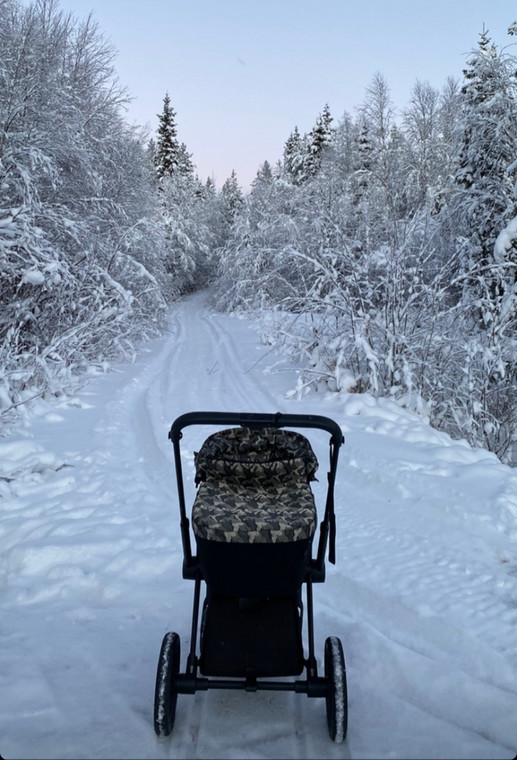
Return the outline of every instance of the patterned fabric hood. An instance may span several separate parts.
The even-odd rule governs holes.
[[[254,429],[244,428],[234,428],[220,431],[208,437],[199,452],[195,452],[196,480],[197,484],[203,481],[223,481],[229,484],[244,485],[251,487],[255,485],[284,485],[288,482],[302,482],[307,483],[314,480],[318,464],[316,457],[307,438],[296,432],[273,428]]]

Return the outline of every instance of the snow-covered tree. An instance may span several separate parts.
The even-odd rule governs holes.
[[[15,408],[34,393],[56,392],[90,362],[100,362],[132,351],[137,341],[160,330],[165,313],[168,279],[160,260],[162,241],[150,171],[141,135],[122,121],[121,108],[128,101],[124,89],[118,84],[113,67],[114,53],[91,18],[81,23],[59,10],[55,0],[40,0],[29,5],[13,0],[0,3],[0,231],[0,409]]]
[[[206,287],[214,275],[216,264],[216,252],[222,243],[224,223],[221,200],[215,190],[202,184],[196,177],[181,172],[161,180],[160,193],[162,221],[165,231],[165,243],[164,262],[167,272],[172,276],[178,295],[201,287]]]
[[[160,116],[153,157],[157,177],[161,215],[161,223],[164,233],[164,246],[163,263],[174,284],[175,294],[179,295],[196,288],[205,286],[212,277],[215,266],[215,250],[218,246],[221,235],[221,209],[211,180],[204,186],[196,176],[192,156],[183,142],[178,141],[176,115],[167,92],[164,98],[163,112]]]
[[[440,114],[440,93],[427,82],[417,81],[412,90],[409,107],[405,110],[403,122],[407,148],[407,158],[408,180],[406,186],[407,195],[411,197],[412,207],[416,209],[425,203],[429,195],[436,196],[445,182],[448,168],[441,131]]]
[[[179,158],[180,146],[177,135],[176,114],[171,104],[169,93],[166,93],[163,100],[163,109],[159,117],[158,132],[156,140],[156,145],[153,156],[156,169],[157,176],[159,180],[172,175],[179,170],[180,162]]]
[[[515,431],[515,377],[514,262],[517,234],[512,213],[514,199],[507,194],[491,238],[492,265],[468,271],[465,265],[465,247],[477,232],[467,220],[478,199],[475,193],[468,198],[469,189],[452,181],[453,156],[459,151],[461,133],[466,134],[470,116],[457,82],[450,77],[440,93],[427,83],[416,82],[401,121],[397,121],[386,80],[378,73],[366,93],[364,104],[355,120],[345,117],[322,152],[317,171],[308,172],[310,139],[295,129],[285,144],[283,161],[277,173],[258,174],[222,252],[218,289],[221,308],[267,310],[263,331],[268,341],[280,344],[300,367],[300,394],[311,388],[327,388],[390,395],[423,412],[434,425],[507,457]],[[472,287],[481,273],[498,280],[497,298],[485,304],[483,330],[473,314],[483,292]],[[492,200],[497,205],[501,187],[483,195],[487,217],[493,215]],[[504,173],[514,182],[515,156],[506,150]],[[510,91],[503,86],[497,96]],[[510,122],[501,116],[504,129]]]
[[[306,138],[301,136],[297,126],[296,125],[293,131],[285,143],[283,155],[283,168],[288,179],[296,185],[301,184],[307,177],[306,164],[308,147]]]
[[[330,113],[329,105],[326,103],[322,112],[318,117],[314,126],[308,136],[308,149],[306,163],[306,172],[308,177],[314,176],[320,168],[322,157],[325,151],[332,143],[334,135],[334,131],[331,125],[333,118]]]
[[[468,59],[460,100],[459,137],[454,165],[455,183],[440,213],[444,246],[442,256],[453,256],[458,261],[451,291],[457,317],[454,326],[454,359],[442,376],[442,388],[446,389],[437,405],[442,411],[438,423],[454,434],[460,434],[476,445],[484,445],[504,457],[509,455],[512,440],[517,436],[517,380],[515,370],[517,366],[515,276],[515,253],[512,228],[517,212],[513,173],[517,154],[517,95],[515,79],[516,59],[498,50],[484,30],[477,48]]]
[[[383,152],[387,145],[390,133],[394,124],[394,106],[391,98],[390,89],[387,81],[381,73],[377,71],[366,91],[366,95],[361,110],[361,116],[368,125],[370,139],[373,145],[373,162],[378,161],[382,159]]]
[[[505,263],[494,259],[494,248],[499,232],[517,214],[517,203],[514,193],[514,179],[508,168],[514,166],[517,153],[517,98],[515,58],[501,53],[491,41],[487,32],[482,32],[477,50],[470,57],[464,73],[465,79],[462,91],[463,129],[460,147],[456,160],[455,177],[458,189],[452,201],[460,238],[463,271],[468,275],[468,293],[477,304],[481,320],[487,325],[492,319],[493,306],[501,296],[501,281],[506,275]]]
[[[244,198],[242,190],[239,184],[235,169],[225,181],[222,187],[221,192],[222,209],[223,217],[226,221],[228,225],[232,225],[243,206],[244,202]]]
[[[258,170],[255,178],[252,183],[252,189],[256,189],[257,187],[270,186],[273,181],[273,172],[271,166],[267,160],[266,160]]]
[[[355,160],[354,151],[357,144],[357,136],[358,128],[350,114],[345,112],[334,130],[332,140],[325,152],[325,162],[330,163],[335,170],[337,176],[341,181],[349,179],[355,167]]]
[[[451,172],[452,166],[452,157],[456,152],[456,145],[458,138],[458,133],[461,128],[461,93],[459,80],[453,77],[449,76],[446,80],[440,92],[439,115],[439,127],[442,146],[442,150],[447,151],[446,162],[447,170],[447,174]]]

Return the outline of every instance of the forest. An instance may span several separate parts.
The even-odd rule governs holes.
[[[131,359],[142,344],[166,330],[169,305],[198,288],[209,291],[214,309],[252,316],[260,326],[261,339],[289,358],[299,370],[298,395],[312,391],[358,393],[389,397],[419,413],[434,427],[495,453],[505,463],[517,466],[517,59],[482,31],[466,60],[462,80],[448,79],[440,90],[416,80],[407,107],[398,111],[391,100],[389,84],[380,72],[374,76],[356,113],[332,116],[326,103],[305,135],[294,124],[279,162],[260,166],[248,194],[242,191],[234,171],[219,191],[211,180],[201,181],[186,145],[178,141],[176,115],[169,93],[165,93],[156,135],[126,123],[123,110],[130,97],[116,75],[116,54],[91,17],[81,22],[61,9],[55,0],[0,0],[0,417],[4,427],[37,397],[59,397],[95,371],[104,371],[114,361]],[[509,37],[517,36],[517,24],[510,25]]]

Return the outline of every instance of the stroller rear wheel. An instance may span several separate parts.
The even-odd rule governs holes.
[[[348,715],[346,672],[342,645],[339,637],[331,636],[326,639],[324,652],[325,676],[329,682],[329,689],[326,699],[326,709],[328,728],[331,739],[337,743],[341,743],[346,738]]]
[[[180,636],[174,632],[169,632],[164,637],[161,648],[158,663],[155,690],[154,713],[154,728],[157,736],[168,736],[172,731],[175,718],[177,699],[177,690],[175,681],[180,667]]]

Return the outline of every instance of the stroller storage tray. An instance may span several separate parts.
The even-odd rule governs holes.
[[[221,431],[209,437],[195,456],[196,480],[199,486],[192,512],[192,526],[197,538],[218,542],[246,544],[295,542],[312,538],[316,527],[316,509],[310,483],[317,469],[317,460],[307,439],[297,432],[265,428],[260,430],[239,428]]]

